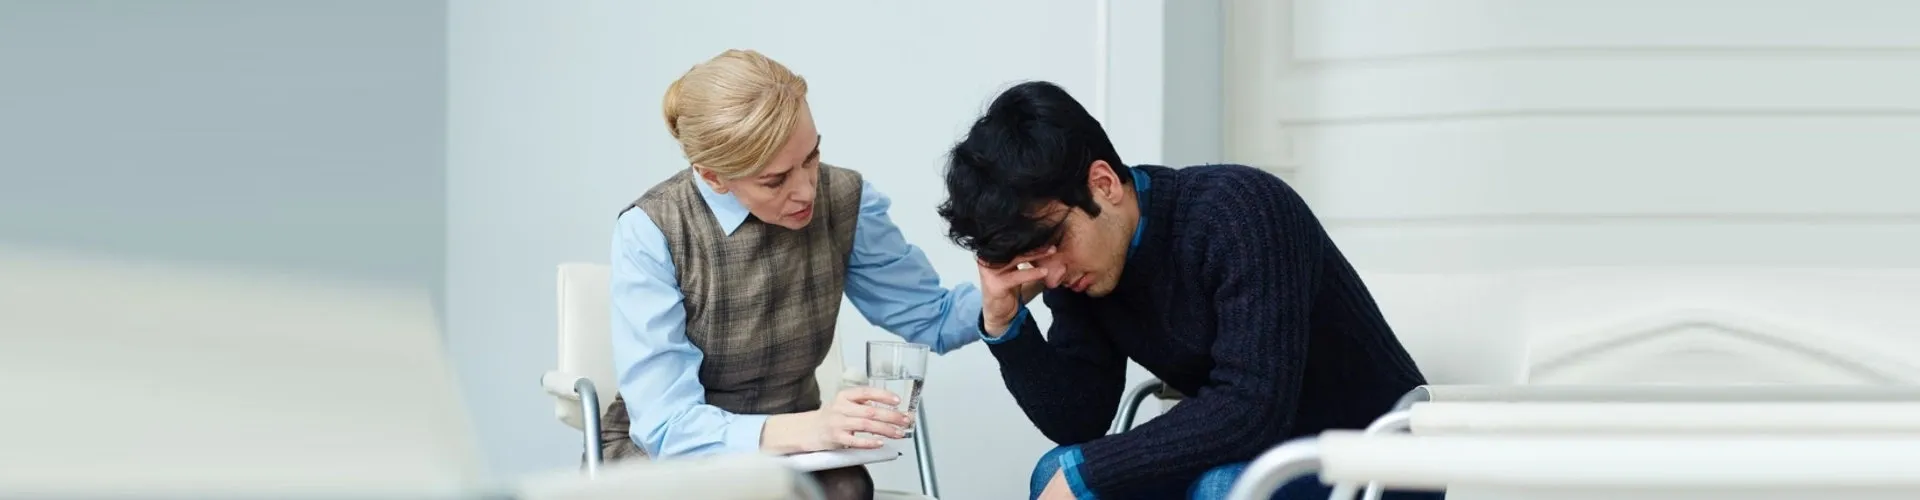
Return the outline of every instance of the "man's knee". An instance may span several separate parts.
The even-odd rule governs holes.
[[[814,472],[813,475],[828,500],[873,500],[875,487],[870,475],[864,466],[852,466],[843,468]]]
[[[1031,497],[1036,497],[1042,492],[1052,477],[1060,471],[1062,457],[1075,450],[1078,446],[1061,446],[1053,449],[1042,455],[1034,467],[1030,480]]]

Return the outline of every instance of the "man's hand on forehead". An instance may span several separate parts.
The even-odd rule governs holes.
[[[1046,245],[1015,257],[1014,262],[1026,264],[1030,264],[1038,261],[1050,256],[1054,253],[1055,249],[1054,245]]]
[[[992,263],[982,258],[976,257],[976,262],[982,267],[1003,271],[1026,270],[1037,267],[1039,262],[1055,253],[1055,247],[1048,245],[1017,256],[1004,263]]]

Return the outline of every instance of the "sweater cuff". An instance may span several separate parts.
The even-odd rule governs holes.
[[[1017,337],[1021,331],[1021,327],[1027,319],[1029,312],[1028,308],[1023,305],[1019,309],[1016,315],[1009,324],[1007,331],[997,338],[988,336],[984,329],[984,317],[981,318],[980,333],[983,341],[988,344],[1000,344],[1011,340]]]
[[[1077,500],[1097,500],[1097,496],[1086,486],[1079,469],[1084,463],[1084,459],[1080,450],[1076,447],[1066,453],[1062,454],[1060,460],[1060,468],[1071,491]]]

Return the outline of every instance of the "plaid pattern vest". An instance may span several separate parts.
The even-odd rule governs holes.
[[[775,414],[818,410],[822,398],[815,374],[835,339],[835,330],[860,203],[862,180],[858,172],[822,164],[816,187],[814,221],[801,230],[791,230],[749,217],[730,235],[724,232],[694,182],[701,182],[687,168],[648,191],[628,208],[640,207],[664,233],[686,309],[686,336],[704,354],[699,374],[707,403],[732,413]],[[623,398],[617,396],[602,419],[607,461],[641,454],[628,435],[629,425]]]

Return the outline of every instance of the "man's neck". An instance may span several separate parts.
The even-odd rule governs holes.
[[[1146,228],[1145,224],[1151,222],[1145,217],[1148,210],[1146,194],[1150,188],[1146,183],[1146,176],[1137,170],[1132,171],[1134,177],[1133,182],[1128,185],[1133,188],[1123,193],[1130,203],[1122,201],[1121,206],[1131,208],[1131,212],[1126,219],[1128,223],[1129,245],[1126,256],[1130,259],[1140,244]]]

